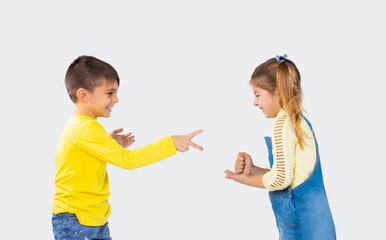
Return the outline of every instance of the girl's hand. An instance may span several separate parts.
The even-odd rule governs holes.
[[[270,171],[270,169],[266,169],[253,165],[253,163],[250,155],[244,152],[239,152],[235,165],[235,172],[229,170],[225,170],[225,174],[226,174],[225,178],[227,179],[231,179],[237,182],[250,186],[262,188],[265,188],[262,180],[264,175],[269,171]]]
[[[251,176],[249,175],[240,173],[240,174],[234,172],[229,170],[225,170],[224,174],[225,173],[226,174],[225,178],[227,179],[231,179],[235,181],[243,184],[247,184],[248,181]]]
[[[203,130],[201,129],[199,130],[198,130],[186,135],[179,135],[171,136],[173,140],[176,147],[177,151],[184,152],[189,150],[189,146],[191,146],[201,151],[205,150],[199,145],[191,141],[192,138],[199,134],[203,132]]]
[[[259,182],[259,180],[260,176],[253,176],[245,174],[240,174],[233,172],[229,170],[225,170],[225,174],[226,174],[225,178],[227,179],[231,179],[239,183],[254,187],[260,187]]]
[[[117,134],[120,133],[123,131],[123,128],[121,128],[119,129],[113,130],[110,134],[113,139],[117,141],[123,148],[127,148],[135,142],[134,136],[131,136],[131,132],[121,135],[123,134]]]
[[[239,174],[251,175],[253,165],[252,160],[250,155],[244,152],[239,152],[235,165],[235,171],[238,175]]]

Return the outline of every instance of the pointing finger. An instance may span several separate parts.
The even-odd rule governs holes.
[[[189,145],[201,151],[205,150],[204,149],[203,147],[193,142],[190,142]]]
[[[197,135],[203,132],[203,131],[204,130],[200,129],[198,130],[197,130],[189,134],[188,133],[189,139],[191,139]]]

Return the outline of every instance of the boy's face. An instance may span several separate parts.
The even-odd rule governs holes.
[[[89,113],[93,118],[102,117],[109,118],[110,114],[115,103],[119,102],[117,95],[118,88],[118,84],[115,80],[114,83],[110,83],[104,80],[102,85],[95,87],[93,92],[87,92],[87,97],[88,101],[87,101],[86,105],[89,111]]]

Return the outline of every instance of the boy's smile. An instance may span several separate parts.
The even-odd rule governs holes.
[[[84,90],[83,96],[78,100],[76,113],[86,115],[93,118],[102,117],[109,118],[113,108],[114,104],[119,101],[117,95],[118,88],[118,84],[115,80],[114,83],[109,83],[108,81],[104,80],[102,85],[95,87],[93,92],[88,91]]]

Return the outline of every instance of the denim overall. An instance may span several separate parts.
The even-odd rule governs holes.
[[[283,190],[269,192],[269,196],[275,216],[277,225],[279,232],[279,240],[297,239],[306,240],[331,240],[336,239],[335,227],[325,191],[320,161],[318,145],[310,122],[304,118],[310,127],[315,139],[317,158],[314,169],[308,179],[294,189],[287,188]],[[266,143],[268,148],[270,165],[272,169],[273,162],[272,147],[272,141],[270,137],[265,137]]]

